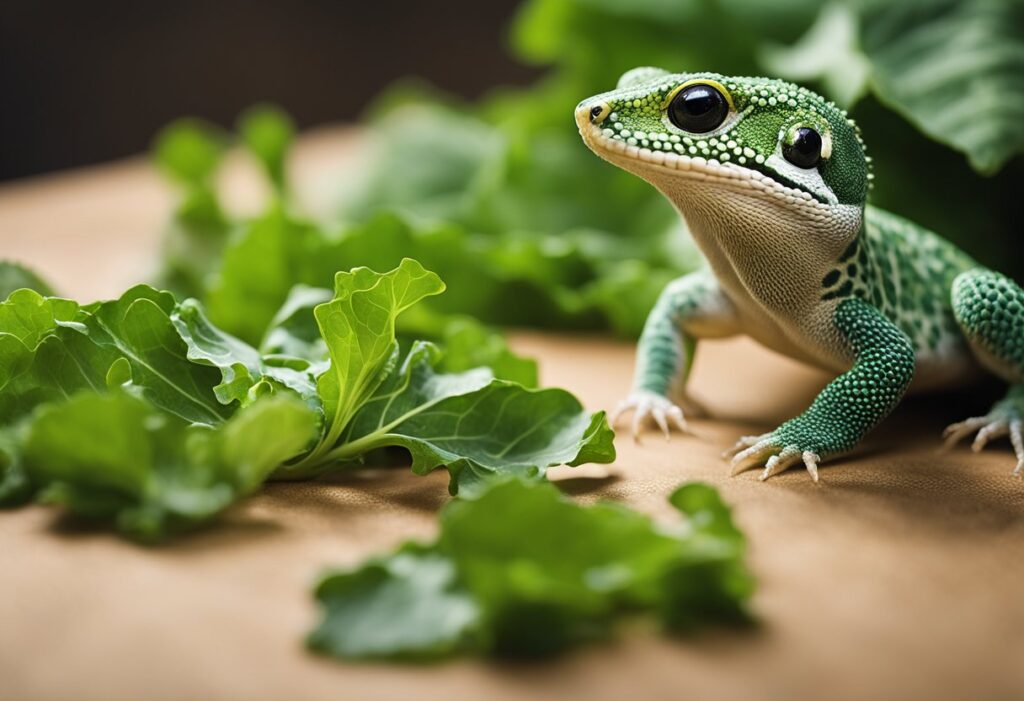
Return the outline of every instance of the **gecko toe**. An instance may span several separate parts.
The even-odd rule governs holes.
[[[762,463],[772,454],[778,449],[772,442],[770,438],[766,437],[758,440],[752,445],[741,450],[732,457],[731,463],[730,476],[735,476]],[[747,437],[741,441],[751,438],[752,437]]]

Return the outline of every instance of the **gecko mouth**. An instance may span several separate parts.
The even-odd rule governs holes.
[[[577,115],[577,125],[585,144],[600,157],[630,172],[638,170],[658,173],[670,177],[699,181],[712,182],[725,188],[740,190],[777,202],[781,202],[806,209],[808,214],[819,217],[831,211],[831,206],[801,189],[788,186],[756,170],[701,157],[653,150],[633,145],[604,135],[601,129]]]

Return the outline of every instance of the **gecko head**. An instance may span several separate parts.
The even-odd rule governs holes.
[[[616,89],[582,101],[575,110],[576,123],[587,146],[604,159],[651,182],[683,209],[688,198],[699,196],[705,209],[708,197],[720,199],[711,206],[735,203],[737,193],[776,205],[792,216],[805,214],[813,219],[840,215],[849,220],[849,210],[865,205],[870,178],[869,163],[856,127],[843,110],[813,92],[785,81],[763,78],[729,77],[713,73],[673,73],[645,66],[623,74]]]

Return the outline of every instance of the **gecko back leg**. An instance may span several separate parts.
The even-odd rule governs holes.
[[[1016,455],[1017,464],[1013,474],[1018,477],[1024,476],[1024,373],[1024,290],[1009,278],[993,271],[979,268],[959,274],[952,285],[952,303],[955,316],[973,352],[984,367],[1010,384],[1007,394],[984,416],[973,417],[946,428],[947,445],[952,445],[977,430],[972,448],[978,452],[993,438],[1009,435]]]

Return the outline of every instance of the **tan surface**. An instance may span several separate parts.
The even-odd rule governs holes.
[[[969,409],[962,398],[912,400],[870,440],[862,454],[823,469],[820,486],[796,470],[762,485],[753,473],[730,479],[717,453],[739,434],[761,430],[799,410],[825,378],[742,341],[704,345],[695,368],[695,391],[722,419],[695,422],[705,438],[675,438],[670,445],[652,437],[638,447],[622,436],[615,465],[553,470],[567,491],[583,498],[615,498],[659,517],[670,517],[663,498],[681,480],[703,479],[719,486],[751,539],[751,565],[761,583],[753,605],[763,625],[754,633],[710,632],[691,642],[673,642],[640,629],[546,666],[508,666],[466,661],[430,668],[335,664],[305,654],[300,640],[315,618],[308,587],[323,566],[352,563],[404,539],[432,534],[435,510],[446,500],[444,476],[418,478],[402,470],[368,471],[322,484],[275,485],[231,513],[224,524],[162,549],[142,549],[107,535],[69,530],[45,507],[0,514],[0,699],[387,699],[638,698],[1021,699],[1024,695],[1024,486],[1008,477],[1012,458],[1003,446],[983,455],[934,453],[940,428]],[[0,188],[0,249],[3,255],[35,264],[69,294],[85,297],[113,294],[148,271],[158,230],[171,200],[141,165],[130,163]],[[540,357],[544,382],[570,388],[592,408],[610,407],[628,386],[633,349],[613,341],[523,334],[514,337],[518,349]],[[305,141],[297,177],[310,183],[335,166],[346,136],[326,133]],[[240,175],[231,181],[242,202],[253,193]]]

